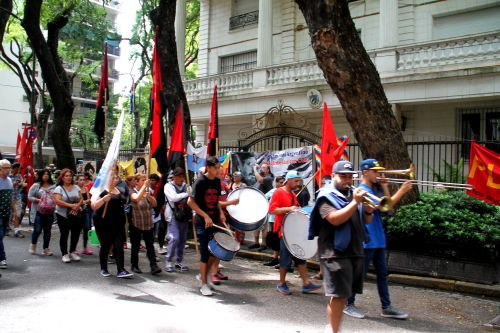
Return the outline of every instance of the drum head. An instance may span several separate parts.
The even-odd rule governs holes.
[[[263,193],[256,189],[248,187],[246,188],[240,188],[230,193],[227,199],[229,201],[237,198],[241,199],[238,205],[229,205],[226,209],[232,218],[241,223],[255,224],[259,222],[267,216],[269,204]]]
[[[231,252],[235,252],[239,251],[240,247],[240,245],[236,240],[235,238],[229,235],[224,233],[219,232],[214,235],[214,238],[218,245],[225,249],[226,250]]]
[[[309,214],[313,208],[305,207],[307,209],[294,210],[286,215],[283,221],[283,239],[286,246],[292,255],[300,259],[306,260],[315,256],[318,250],[317,237],[312,240],[308,240],[309,218]]]

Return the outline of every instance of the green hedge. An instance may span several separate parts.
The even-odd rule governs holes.
[[[422,252],[432,254],[446,254],[454,257],[481,258],[490,260],[498,258],[496,246],[500,239],[500,207],[485,202],[472,197],[461,191],[434,191],[426,193],[422,193],[418,202],[400,207],[393,216],[388,219],[386,230],[388,238],[397,240],[400,248],[404,243],[410,248],[418,244]],[[436,244],[440,243],[445,246],[432,246],[432,243]]]

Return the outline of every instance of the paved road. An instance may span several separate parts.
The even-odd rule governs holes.
[[[294,295],[284,296],[275,291],[278,273],[275,269],[262,266],[260,262],[237,258],[229,263],[224,263],[224,272],[231,278],[216,289],[217,293],[211,297],[201,297],[195,276],[198,272],[194,250],[188,250],[185,264],[193,268],[188,272],[162,273],[156,276],[144,273],[130,279],[104,278],[99,275],[98,255],[84,256],[82,262],[62,263],[58,245],[58,229],[55,225],[51,249],[56,256],[29,255],[28,251],[29,237],[23,238],[5,237],[9,268],[0,272],[4,275],[0,280],[0,332],[170,332],[174,333],[195,332],[224,332],[323,333],[326,322],[325,308],[328,300],[321,292],[306,294],[300,294],[300,280],[294,273],[287,278]],[[363,320],[345,317],[342,332],[483,332],[482,325],[499,315],[500,301],[478,297],[393,285],[390,289],[394,305],[410,314],[409,320],[388,319],[380,317],[379,301],[374,283],[366,282],[365,293],[358,298],[358,307],[368,316]],[[141,253],[141,266],[144,271],[148,266],[145,254]],[[115,276],[117,268],[110,266],[110,272]],[[129,258],[129,250],[126,250],[126,263]],[[98,251],[97,246],[92,246],[91,250]]]

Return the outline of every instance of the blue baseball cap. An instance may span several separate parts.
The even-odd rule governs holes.
[[[363,160],[360,164],[360,169],[363,170],[383,170],[386,168],[381,167],[376,159],[365,159],[367,160]]]
[[[302,178],[298,173],[297,171],[293,170],[290,171],[289,170],[285,176],[285,180],[283,184],[287,184],[286,183],[288,179],[298,178]]]

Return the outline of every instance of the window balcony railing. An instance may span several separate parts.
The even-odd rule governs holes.
[[[120,56],[120,52],[121,50],[119,46],[116,46],[108,45],[107,53],[112,55],[119,56]]]
[[[259,10],[247,13],[231,17],[229,23],[229,30],[233,30],[247,26],[258,24]]]
[[[72,88],[70,90],[72,97],[86,99],[93,100],[97,100],[98,95],[97,88],[96,90],[92,90],[84,88]]]
[[[109,78],[115,79],[118,80],[119,78],[120,72],[117,70],[113,69],[109,74]]]

